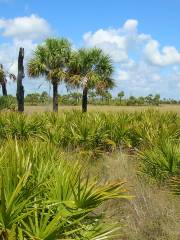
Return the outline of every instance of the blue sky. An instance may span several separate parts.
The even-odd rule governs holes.
[[[162,97],[168,97],[179,98],[180,84],[180,35],[179,30],[180,14],[180,0],[110,0],[68,0],[64,1],[58,0],[45,1],[41,0],[0,0],[0,62],[3,62],[7,69],[12,71],[16,71],[16,62],[18,47],[25,46],[27,61],[30,56],[37,43],[41,43],[43,39],[50,36],[65,37],[69,38],[76,48],[84,46],[90,47],[97,46],[102,48],[113,58],[116,69],[115,76],[117,87],[113,91],[114,96],[119,91],[124,90],[127,95],[145,95],[149,93],[160,93]],[[39,85],[45,81],[41,80],[32,80],[25,78],[25,85],[26,93],[47,90],[49,85],[45,82],[39,89]],[[11,93],[15,93],[15,87],[12,83],[8,83],[8,88]],[[60,85],[60,91],[64,91],[64,87]]]

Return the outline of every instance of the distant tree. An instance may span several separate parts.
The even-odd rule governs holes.
[[[69,94],[66,94],[62,95],[58,95],[58,98],[59,102],[63,103],[61,104],[69,105],[70,101],[70,95]]]
[[[82,99],[82,94],[80,93],[74,92],[70,94],[71,98],[77,103],[75,104],[79,104],[81,97]]]
[[[145,104],[145,100],[144,97],[141,96],[137,98],[136,101],[138,105],[144,105]]]
[[[109,92],[106,93],[106,98],[108,102],[109,104],[112,99],[112,94]]]
[[[136,105],[137,100],[136,97],[132,96],[130,96],[127,102],[127,105]]]
[[[107,92],[109,91],[105,91],[101,93],[102,99],[104,99],[109,105],[111,98],[112,100],[112,96],[111,93]]]
[[[93,102],[95,98],[97,95],[94,91],[89,91],[88,96],[90,100],[90,102]]]
[[[121,102],[123,97],[125,96],[124,91],[122,91],[118,93],[118,97],[120,100],[120,104]]]
[[[153,103],[153,96],[154,95],[150,94],[149,95],[145,97],[145,101],[148,105],[152,105]]]
[[[157,107],[160,103],[160,95],[158,94],[156,94],[153,99],[154,106],[155,105],[157,105]]]
[[[25,102],[28,103],[28,104],[33,106],[36,105],[40,104],[40,94],[38,93],[29,93],[31,94],[27,94],[25,98]]]
[[[47,103],[49,99],[49,96],[47,92],[45,91],[44,90],[41,94],[40,98],[40,102],[43,103]]]

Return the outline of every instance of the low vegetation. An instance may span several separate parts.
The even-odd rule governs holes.
[[[83,174],[83,169],[77,162],[71,163],[64,160],[58,150],[47,143],[35,143],[28,140],[28,145],[25,143],[19,143],[12,141],[7,141],[1,149],[1,171],[1,205],[0,220],[1,238],[4,239],[86,239],[97,239],[105,237],[116,230],[109,226],[101,225],[100,215],[95,213],[95,209],[104,202],[111,199],[128,198],[124,186],[124,182],[120,181],[105,184],[101,185],[97,183],[95,179],[91,179]]]
[[[15,110],[16,108],[16,99],[12,96],[8,95],[10,96],[0,96],[0,111],[5,110]]]
[[[28,115],[9,112],[1,113],[0,118],[0,134],[1,148],[0,169],[1,173],[0,184],[1,191],[0,196],[0,233],[1,239],[40,239],[44,240],[67,239],[138,239],[142,240],[147,239],[162,240],[171,239],[178,240],[179,236],[178,227],[178,215],[174,211],[178,210],[180,165],[180,147],[179,143],[180,135],[180,117],[173,112],[162,114],[157,111],[150,111],[127,113],[90,113],[84,114],[78,111],[65,112],[60,115],[53,113],[47,113],[32,115]],[[158,199],[165,202],[163,206],[157,205]],[[168,225],[173,220],[173,229]]]
[[[89,91],[88,96],[88,102],[90,105],[99,106],[104,106],[102,105],[109,106],[160,106],[164,104],[171,106],[172,104],[175,105],[179,105],[179,101],[172,99],[160,99],[160,98],[159,94],[154,96],[151,94],[145,97],[133,97],[135,96],[125,97],[124,94],[122,98],[121,96],[113,97],[109,92],[103,93],[98,93],[91,91]],[[41,92],[43,93],[31,93],[26,95],[25,98],[25,105],[36,106],[47,105],[52,103],[52,97],[45,91]],[[82,94],[78,92],[70,91],[69,93],[62,95],[58,95],[58,101],[60,105],[69,106],[80,106],[82,101]],[[15,96],[14,99],[15,101]]]

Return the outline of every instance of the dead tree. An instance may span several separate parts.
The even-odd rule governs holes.
[[[18,105],[18,110],[19,112],[23,112],[24,110],[24,87],[22,83],[23,78],[25,77],[24,72],[23,59],[24,61],[24,48],[20,48],[19,52],[18,61],[18,68],[17,85],[17,95],[16,93]]]

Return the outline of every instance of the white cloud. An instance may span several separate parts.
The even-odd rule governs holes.
[[[14,38],[20,40],[29,39],[34,40],[46,37],[51,33],[51,29],[48,23],[45,19],[39,17],[33,14],[28,17],[27,16],[14,18],[15,19],[0,19],[0,28],[2,31],[2,36],[5,37],[9,37]]]
[[[117,79],[121,81],[128,80],[129,79],[129,75],[128,72],[122,70],[118,71],[117,78]]]
[[[5,43],[0,45],[0,63],[2,63],[8,71],[17,75],[17,66],[18,52],[20,47],[23,47],[25,50],[25,62],[28,60],[31,55],[36,45],[36,43],[34,43],[30,40],[26,40],[20,41],[15,39],[11,42],[13,43]]]
[[[0,63],[4,63],[3,64],[7,70],[8,69],[11,73],[17,74],[17,61],[19,48],[22,47],[25,49],[25,63],[30,56],[31,56],[32,52],[36,46],[38,41],[43,39],[43,38],[48,36],[51,32],[51,30],[50,26],[46,20],[37,16],[33,14],[32,15],[23,17],[17,17],[13,19],[0,19],[0,34],[4,38],[10,38],[11,41],[3,42],[5,43],[0,44]]]
[[[133,64],[129,65],[130,64],[125,64],[121,65],[119,73],[117,80],[123,80],[118,83],[119,90],[117,88],[117,91],[124,90],[128,95],[147,95],[150,93],[158,93],[163,90],[162,86],[160,90],[158,86],[162,85],[163,79],[161,76],[158,68],[153,66],[149,66],[146,62],[142,61],[138,61],[140,62],[134,62]]]
[[[87,33],[83,36],[85,43],[86,46],[95,46],[100,47],[106,52],[110,54],[116,62],[120,62],[128,60],[127,48],[127,44],[126,37],[118,34],[118,30],[114,30],[112,29],[106,30],[100,29],[94,33],[90,32]]]
[[[166,66],[180,63],[180,52],[173,46],[164,46],[160,52],[160,46],[159,42],[155,40],[148,34],[138,32],[138,21],[133,19],[128,19],[121,28],[115,29],[100,29],[93,33],[89,32],[83,35],[85,45],[90,47],[95,46],[102,48],[106,53],[110,54],[115,62],[124,63],[131,60],[129,56],[131,51],[131,50],[135,50],[139,49],[141,56],[151,63],[158,66]]]
[[[138,21],[134,19],[128,19],[121,28],[115,29],[100,29],[93,33],[89,32],[83,35],[85,45],[89,47],[96,46],[102,48],[106,53],[110,54],[114,61],[117,62],[122,63],[126,62],[130,60],[128,55],[130,50],[145,42],[146,42],[151,38],[150,35],[142,34],[138,34]]]
[[[6,44],[6,46],[4,49],[4,45],[0,46],[0,63],[4,63],[3,64],[6,68],[9,71],[14,74],[17,75],[17,63],[19,48],[22,47],[25,49],[25,63],[27,62],[36,46],[36,43],[34,43],[30,40],[19,41],[15,40],[11,43],[13,44]]]
[[[173,46],[163,46],[160,50],[160,43],[149,34],[143,33],[139,33],[138,28],[138,21],[134,19],[128,19],[120,28],[114,29],[113,28],[107,29],[100,29],[94,32],[89,32],[83,35],[85,46],[91,47],[96,46],[101,48],[110,55],[115,63],[116,71],[115,76],[117,88],[114,92],[116,93],[121,90],[125,90],[127,93],[137,95],[145,95],[151,93],[158,93],[169,96],[177,95],[177,84],[180,80],[180,52]],[[178,69],[175,73],[174,69]]]
[[[162,54],[159,49],[160,44],[156,41],[154,40],[150,40],[145,47],[144,54],[145,52],[145,58],[146,56],[147,60],[151,62],[152,64],[160,66],[166,66],[168,65],[180,63],[180,52],[178,52],[176,48],[172,46],[166,46],[162,48]]]
[[[46,37],[50,35],[52,31],[51,30],[50,26],[46,20],[32,14],[31,16],[27,17],[19,17],[12,19],[0,19],[0,35],[4,38],[4,42],[0,44],[0,61],[4,66],[6,70],[17,75],[17,63],[19,48],[22,47],[25,49],[25,54],[24,65],[26,69],[26,64],[37,44]],[[26,93],[34,91],[37,91],[40,83],[36,79],[30,81],[26,78],[24,79],[25,91]],[[12,81],[12,80],[8,80],[8,92],[15,95],[16,87]]]
[[[134,32],[138,31],[137,30],[138,25],[138,21],[134,19],[130,19],[128,20],[124,23],[123,28],[125,31]]]

